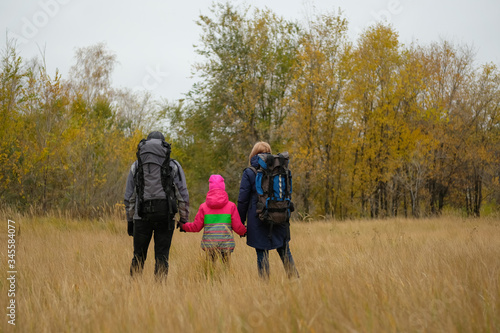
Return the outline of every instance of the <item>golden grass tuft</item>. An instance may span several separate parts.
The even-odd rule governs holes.
[[[415,220],[399,219],[368,221],[296,223],[292,225],[291,249],[301,278],[288,280],[276,251],[270,252],[271,278],[267,283],[258,279],[255,251],[236,235],[236,249],[231,258],[230,268],[208,265],[200,245],[201,233],[193,234],[175,232],[170,257],[170,272],[166,282],[160,283],[153,278],[154,258],[152,244],[143,276],[132,279],[129,274],[133,238],[126,236],[126,224],[116,216],[98,220],[76,220],[58,216],[38,218],[3,212],[1,216],[5,226],[8,218],[14,219],[21,231],[16,237],[17,290],[16,332],[152,332],[156,331],[197,332],[500,332],[500,220],[443,218]],[[7,269],[2,265],[1,280],[1,306],[7,314]],[[2,263],[7,261],[7,227],[0,232]],[[5,315],[0,326],[4,332],[13,331]]]

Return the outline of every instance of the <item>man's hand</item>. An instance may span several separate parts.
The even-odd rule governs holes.
[[[178,222],[177,223],[177,227],[180,231],[181,232],[186,232],[183,228],[183,226],[185,222],[180,221]]]

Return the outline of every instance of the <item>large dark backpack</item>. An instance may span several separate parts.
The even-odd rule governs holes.
[[[137,153],[137,170],[135,174],[135,180],[137,196],[138,214],[141,218],[143,214],[154,214],[169,215],[172,219],[177,211],[177,206],[173,181],[171,174],[170,159],[171,148],[170,144],[160,139],[144,139],[138,144]]]
[[[274,225],[288,225],[290,220],[290,216],[294,209],[291,199],[292,191],[292,174],[289,168],[289,155],[287,151],[276,155],[270,154],[258,154],[258,168],[252,168],[256,175],[255,185],[258,196],[257,206],[256,210],[260,220],[268,224],[270,228],[269,237],[272,233],[272,229]]]

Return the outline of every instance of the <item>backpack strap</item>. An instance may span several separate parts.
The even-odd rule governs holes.
[[[162,141],[162,145],[166,150],[165,159],[161,167],[161,181],[163,189],[166,195],[168,210],[170,214],[173,212],[173,205],[169,197],[171,192],[173,191],[173,182],[171,174],[170,159],[171,147],[169,143]]]
[[[136,155],[137,159],[137,166],[136,171],[134,176],[135,180],[136,189],[137,197],[138,215],[141,216],[141,212],[144,201],[143,197],[144,195],[144,182],[143,165],[142,160],[140,154],[140,148],[144,145],[147,140],[146,139],[142,139],[139,143],[137,147],[137,151]]]
[[[285,165],[286,157],[281,153],[278,154],[280,171],[281,172],[285,174],[285,185],[286,183],[285,190],[285,197],[289,198],[291,194],[290,190],[290,188],[291,180],[290,182],[291,174]]]

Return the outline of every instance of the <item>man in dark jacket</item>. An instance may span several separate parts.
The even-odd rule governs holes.
[[[156,259],[154,274],[159,278],[166,277],[168,273],[169,261],[169,252],[175,227],[174,215],[169,211],[168,196],[163,190],[161,178],[159,174],[151,179],[160,183],[155,185],[159,190],[161,199],[150,200],[154,203],[153,209],[146,210],[144,207],[139,213],[139,206],[137,196],[136,174],[138,169],[138,160],[132,164],[127,180],[124,201],[127,215],[128,229],[128,235],[133,236],[134,254],[130,269],[131,275],[142,273],[150,241],[154,237],[155,261]],[[189,196],[186,183],[185,175],[181,166],[177,161],[170,159],[169,165],[171,170],[170,176],[173,181],[173,196],[175,200],[180,219],[179,223],[186,223],[189,219]],[[153,132],[148,135],[147,140],[159,140],[164,141],[164,135],[160,132]]]

